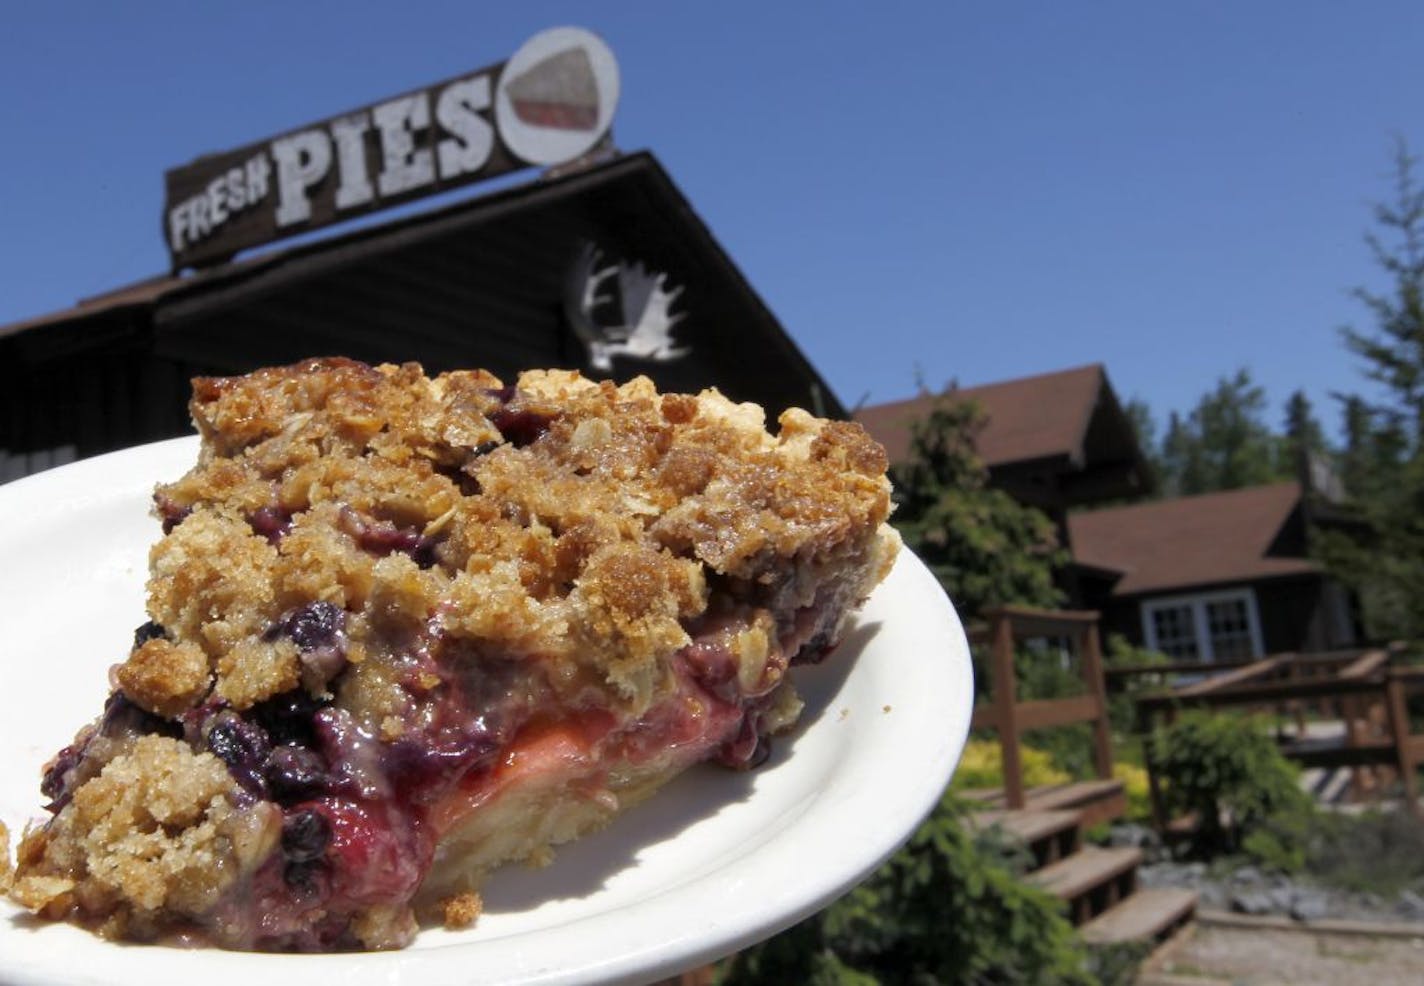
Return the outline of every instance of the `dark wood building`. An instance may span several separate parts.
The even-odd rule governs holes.
[[[1200,496],[1104,507],[1151,493],[1153,481],[1133,430],[1100,364],[953,391],[952,397],[976,401],[988,419],[977,448],[989,468],[991,483],[1053,517],[1072,560],[1060,580],[1071,607],[1101,610],[1103,629],[1184,660],[1227,660],[1285,651],[1316,651],[1352,645],[1357,638],[1351,599],[1308,555],[1306,503],[1300,484],[1288,483]],[[937,397],[928,396],[863,408],[854,415],[886,446],[892,461],[903,461],[910,453],[910,423],[928,412]]]
[[[1102,610],[1105,629],[1180,660],[1220,661],[1259,657],[1271,653],[1324,651],[1357,643],[1354,615],[1348,593],[1308,557],[1307,506],[1299,483],[1283,483],[1077,513],[1068,520],[1073,554],[1085,571],[1083,605]]]
[[[1101,363],[980,386],[956,388],[946,396],[975,403],[983,412],[987,423],[977,440],[977,450],[989,468],[991,484],[1011,494],[1018,501],[1044,511],[1054,521],[1062,544],[1071,544],[1068,520],[1071,509],[1110,501],[1140,497],[1152,490],[1153,478],[1129,421]],[[859,408],[853,416],[884,445],[892,462],[902,462],[910,455],[912,422],[926,415],[942,395],[924,394],[912,399]],[[1080,604],[1080,566],[1075,560],[1059,577],[1070,602]]]
[[[1045,510],[1062,524],[1069,508],[1111,499],[1139,496],[1151,490],[1152,479],[1133,430],[1101,363],[980,386],[956,388],[947,395],[955,400],[972,401],[983,411],[988,423],[977,441],[977,450],[989,468],[992,483],[1023,502]],[[910,424],[927,414],[941,395],[924,394],[911,399],[859,408],[853,416],[885,446],[892,462],[904,461],[910,453]]]
[[[0,479],[9,479],[89,455],[187,432],[188,379],[196,375],[233,374],[316,355],[343,355],[372,362],[421,361],[429,371],[481,366],[507,378],[529,367],[576,368],[598,379],[649,375],[662,389],[696,390],[715,385],[734,399],[757,401],[773,416],[792,404],[823,415],[844,416],[844,409],[652,155],[634,153],[374,227],[244,258],[181,276],[162,276],[79,302],[74,308],[0,328]]]

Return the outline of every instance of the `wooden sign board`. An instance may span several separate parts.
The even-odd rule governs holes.
[[[526,167],[566,163],[588,153],[607,135],[619,94],[618,70],[610,50],[597,36],[578,28],[554,28],[532,37],[507,61],[236,149],[203,157],[166,173],[163,231],[174,270],[223,261],[243,250],[404,202]]]

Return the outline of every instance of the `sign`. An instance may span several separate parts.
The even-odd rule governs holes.
[[[173,270],[226,260],[241,250],[329,225],[352,217],[529,166],[562,164],[588,153],[607,135],[619,94],[619,74],[612,53],[598,37],[582,29],[565,27],[547,30],[531,38],[507,61],[241,148],[204,157],[167,173],[163,225]]]
[[[684,288],[670,285],[666,274],[650,269],[641,262],[606,261],[601,249],[586,242],[565,279],[564,310],[566,322],[583,345],[591,367],[604,373],[613,370],[613,357],[618,356],[654,362],[665,362],[682,358],[692,350],[677,346],[671,331],[686,316],[686,312],[672,310]]]

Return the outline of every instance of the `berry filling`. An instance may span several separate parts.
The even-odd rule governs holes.
[[[602,755],[618,756],[633,764],[661,763],[673,750],[679,763],[710,758],[741,770],[759,765],[770,752],[763,719],[787,662],[774,642],[763,664],[748,677],[731,642],[742,628],[753,622],[745,606],[728,605],[720,616],[699,621],[692,640],[671,662],[677,685],[666,699],[629,724],[594,706],[577,721],[555,726],[538,712],[551,687],[543,680],[521,679],[516,662],[494,660],[427,638],[418,650],[439,656],[427,662],[442,680],[434,689],[406,691],[417,702],[395,737],[379,737],[348,712],[297,687],[240,712],[213,702],[186,713],[181,726],[139,710],[119,692],[110,697],[100,734],[182,733],[193,746],[217,756],[252,805],[266,801],[281,809],[280,841],[246,886],[209,915],[210,930],[229,948],[319,950],[353,947],[349,921],[371,906],[406,907],[415,895],[442,831],[457,826],[471,809],[490,803],[519,771],[536,771],[564,783],[598,783]],[[339,648],[344,613],[317,602],[288,614],[272,632],[292,639],[306,654]],[[53,759],[42,786],[56,812],[63,807],[85,748],[69,745]],[[338,674],[330,685],[339,692],[346,679]],[[238,903],[238,898],[260,901],[260,908]]]

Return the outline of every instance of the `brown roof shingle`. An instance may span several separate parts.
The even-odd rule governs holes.
[[[1083,441],[1099,397],[1107,385],[1105,371],[1100,363],[950,392],[953,398],[977,401],[989,420],[977,443],[979,454],[990,467],[1063,455],[1081,467]],[[909,399],[862,408],[853,415],[886,449],[891,462],[902,462],[910,456],[910,422],[926,415],[939,396],[928,394]]]
[[[1115,597],[1199,586],[1320,572],[1319,566],[1307,558],[1273,552],[1273,546],[1301,501],[1301,488],[1295,481],[1072,514],[1069,518],[1069,538],[1075,562],[1124,574],[1112,589]]]

